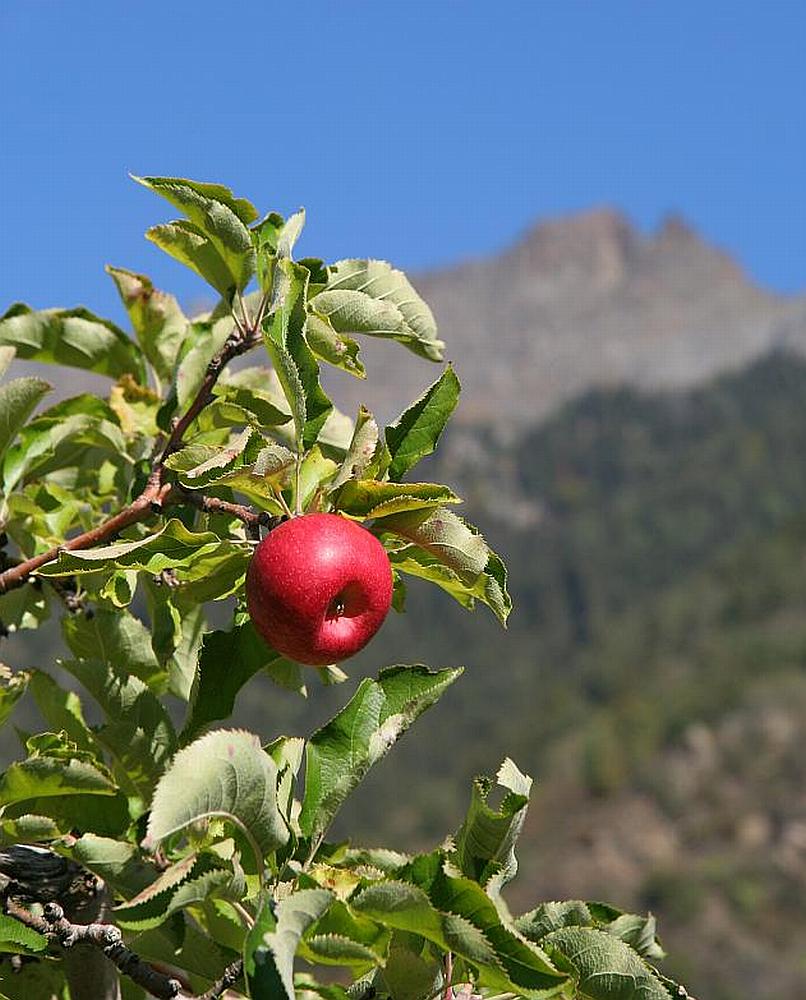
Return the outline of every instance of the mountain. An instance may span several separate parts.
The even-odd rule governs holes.
[[[559,405],[592,387],[626,385],[644,388],[684,388],[741,367],[775,347],[806,351],[806,296],[784,297],[756,287],[727,254],[707,244],[679,218],[669,218],[655,234],[643,235],[622,215],[612,209],[603,209],[536,225],[501,255],[414,276],[415,284],[432,308],[465,389],[457,420],[526,424],[545,418]],[[361,400],[387,418],[420,393],[431,375],[417,358],[391,356],[387,344],[369,344],[365,350],[371,377],[367,387],[339,378],[338,393],[348,393],[352,406]]]

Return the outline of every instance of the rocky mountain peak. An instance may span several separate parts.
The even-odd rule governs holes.
[[[414,282],[431,306],[465,389],[457,419],[488,421],[500,426],[541,421],[559,405],[593,387],[627,385],[649,389],[684,388],[746,365],[778,345],[806,353],[806,297],[782,297],[753,285],[730,255],[706,241],[691,225],[672,214],[653,233],[643,234],[619,211],[606,207],[534,225],[509,249],[499,255],[416,276]],[[382,416],[393,416],[436,376],[411,357],[389,361],[387,345],[368,344],[365,352],[373,380],[365,386],[353,386],[351,403],[363,401]]]

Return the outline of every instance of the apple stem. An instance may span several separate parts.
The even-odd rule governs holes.
[[[295,479],[294,502],[295,506],[294,511],[295,516],[299,516],[302,512],[300,491],[301,485],[301,463],[302,459],[301,455],[297,452],[295,467]]]

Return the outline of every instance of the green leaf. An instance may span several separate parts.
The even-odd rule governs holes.
[[[31,756],[26,760],[13,763],[0,775],[0,805],[4,806],[35,799],[76,795],[92,795],[111,796],[116,794],[115,786],[108,776],[87,760],[73,759],[66,760],[47,756]]]
[[[507,571],[500,557],[488,547],[476,529],[447,510],[441,509],[431,516],[410,512],[377,520],[373,528],[375,532],[389,530],[418,544],[398,547],[386,537],[389,557],[394,569],[428,581],[443,589],[465,608],[472,610],[477,599],[488,606],[504,627],[512,608],[512,602],[507,590]],[[486,552],[486,559],[480,574],[477,571]]]
[[[308,316],[306,323],[306,339],[310,348],[318,358],[358,378],[366,378],[366,370],[359,356],[360,348],[357,342],[345,334],[337,332],[326,317],[312,311]]]
[[[25,813],[14,819],[4,817],[0,821],[0,843],[7,845],[30,843],[48,842],[60,837],[65,833],[66,829],[60,827],[51,818],[44,816]]]
[[[607,932],[623,941],[643,957],[655,961],[662,960],[665,956],[665,952],[657,938],[656,929],[656,920],[653,914],[645,915],[621,913],[603,927]]]
[[[41,479],[44,473],[86,463],[92,447],[105,453],[119,465],[131,465],[132,461],[127,452],[127,442],[114,414],[109,411],[115,422],[87,412],[71,412],[66,403],[82,401],[83,397],[77,397],[77,401],[67,401],[40,414],[19,433],[17,442],[7,450],[3,463],[4,488],[7,493],[22,480]],[[97,454],[93,459],[97,467],[98,461]]]
[[[168,458],[165,463],[167,467],[179,473],[178,478],[181,484],[190,489],[200,489],[218,481],[229,471],[239,464],[255,432],[252,427],[247,427],[241,433],[231,436],[229,441],[222,447],[193,444],[187,446]]]
[[[214,323],[198,322],[193,324],[187,342],[190,346],[176,367],[175,383],[176,399],[179,409],[184,411],[196,396],[206,376],[210,362],[223,347],[233,330],[233,324],[228,317]]]
[[[233,872],[229,867],[225,867],[221,859],[209,854],[194,855],[187,857],[168,868],[134,898],[115,908],[115,922],[124,929],[142,931],[154,928],[165,922],[172,914],[192,905],[204,902],[218,891],[225,890],[233,880]]]
[[[335,489],[353,479],[360,479],[369,467],[377,448],[379,436],[378,426],[372,414],[364,407],[360,405],[354,426],[351,440],[344,459],[340,468],[330,487]]]
[[[14,380],[0,388],[0,455],[1,457],[42,398],[53,387],[48,383],[33,376]]]
[[[222,539],[213,532],[191,532],[179,519],[171,519],[161,529],[147,537],[86,550],[71,550],[62,552],[57,559],[41,568],[38,572],[44,576],[55,576],[107,572],[113,569],[133,569],[157,575],[166,570],[173,570],[182,594],[200,600],[222,599],[238,588],[245,572],[251,552],[247,543]]]
[[[20,587],[0,595],[0,621],[10,634],[21,629],[36,629],[49,617],[50,612],[47,594],[42,590],[38,590],[31,587]]]
[[[80,698],[75,692],[62,689],[48,673],[37,670],[31,674],[30,688],[39,711],[49,728],[54,731],[64,731],[67,735],[81,750],[96,750],[96,745],[84,716]]]
[[[406,881],[390,879],[372,884],[351,899],[350,904],[351,910],[369,917],[385,926],[431,941],[443,952],[451,952],[480,969],[486,968],[499,969],[499,959],[482,929],[457,910],[450,911],[437,909],[423,888]],[[500,972],[496,983],[503,987],[510,986],[509,980]]]
[[[186,743],[212,722],[229,718],[233,711],[237,694],[246,682],[258,672],[264,670],[268,672],[284,667],[299,678],[299,667],[268,647],[256,633],[249,620],[228,632],[216,631],[204,635],[198,667],[191,694],[188,717],[181,735],[181,742]]]
[[[514,923],[516,930],[529,940],[538,943],[550,932],[567,926],[594,926],[594,920],[588,905],[580,900],[546,902],[517,918]]]
[[[489,560],[489,549],[482,536],[465,521],[447,509],[439,509],[435,511],[411,511],[382,518],[376,522],[375,529],[390,532],[414,543],[431,554],[456,573],[463,582],[473,584],[486,568]]]
[[[140,383],[145,379],[142,355],[137,345],[111,321],[99,317],[83,308],[34,311],[24,304],[18,304],[10,308],[0,319],[0,344],[14,347],[20,359],[65,365],[90,371],[116,379],[129,373]]]
[[[293,416],[296,432],[297,450],[308,449],[316,440],[333,406],[319,384],[319,366],[304,337],[305,313],[305,299],[309,274],[306,268],[284,259],[278,261],[275,276],[275,291],[270,314],[264,324],[264,341],[275,368]]]
[[[447,503],[462,503],[461,499],[446,486],[428,483],[395,483],[350,479],[342,485],[332,498],[335,508],[353,517],[363,519],[384,517],[409,511],[433,511]]]
[[[208,239],[219,255],[231,276],[232,285],[242,290],[254,272],[255,263],[252,239],[247,225],[257,217],[256,210],[247,200],[234,198],[230,190],[221,185],[201,183],[182,178],[160,177],[133,177],[137,182],[161,195],[181,211]],[[227,293],[215,285],[222,294]]]
[[[25,693],[31,679],[31,673],[21,671],[13,672],[8,666],[0,663],[0,727],[5,723],[11,714],[16,704]]]
[[[175,259],[194,271],[229,301],[235,292],[236,283],[226,263],[211,240],[202,229],[190,222],[183,220],[177,220],[172,222],[152,226],[146,232],[146,238]]]
[[[391,457],[389,478],[398,482],[406,472],[426,456],[432,453],[458,401],[461,385],[450,364],[442,374],[417,401],[407,408],[393,424],[386,428],[385,437]]]
[[[195,221],[204,219],[208,203],[215,202],[222,204],[245,225],[252,223],[258,216],[257,210],[251,202],[246,199],[236,197],[229,188],[222,184],[196,181],[187,178],[173,177],[140,177],[132,175],[132,179],[160,195]],[[193,219],[197,214],[199,219]]]
[[[444,343],[437,339],[437,327],[430,309],[417,293],[405,275],[384,261],[349,259],[337,262],[328,268],[328,282],[325,290],[312,299],[313,308],[326,316],[337,331],[344,333],[365,333],[376,336],[389,337],[399,341],[419,355],[433,361],[441,361]]]
[[[312,502],[317,492],[324,492],[338,469],[337,463],[331,459],[324,456],[318,445],[314,445],[307,453],[301,463],[299,478],[299,502],[296,507],[301,510],[306,510]]]
[[[217,398],[226,400],[242,408],[253,416],[258,426],[265,427],[273,427],[287,424],[291,419],[291,415],[274,404],[267,395],[263,395],[247,387],[224,383],[218,383],[214,391]]]
[[[247,937],[244,949],[244,969],[251,997],[255,1000],[275,1000],[279,997],[295,1000],[293,969],[297,947],[303,935],[327,910],[334,898],[330,892],[320,889],[303,889],[292,894],[277,904],[269,901],[265,904]]]
[[[154,881],[158,869],[144,859],[139,847],[132,843],[99,836],[93,833],[86,833],[75,842],[71,848],[60,848],[58,852],[66,854],[78,863],[100,877],[113,890],[126,898],[132,897]]]
[[[191,599],[186,599],[176,592],[176,588],[161,586],[152,581],[146,581],[146,592],[152,624],[151,644],[158,661],[168,668],[169,676],[169,691],[186,702],[189,700],[203,638],[207,625],[203,608]]]
[[[15,347],[4,345],[0,347],[0,377],[5,375],[11,363],[14,359],[16,352]],[[7,316],[12,314],[15,308],[19,308],[22,304],[18,304],[12,307],[6,314]]]
[[[430,670],[421,666],[394,666],[381,671],[377,680],[364,679],[350,702],[328,723],[313,734],[306,747],[306,783],[300,823],[303,833],[314,841],[322,836],[344,800],[420,714],[436,702],[446,689],[462,673],[461,669]]]
[[[148,841],[153,846],[197,820],[218,816],[230,820],[243,831],[253,848],[258,865],[269,854],[286,843],[289,833],[277,805],[277,768],[273,760],[261,747],[257,737],[242,730],[217,730],[205,735],[178,752],[156,788],[148,825]]]
[[[532,779],[522,774],[508,757],[499,770],[496,784],[490,778],[478,777],[473,781],[471,801],[465,820],[455,839],[455,847],[452,858],[463,873],[485,887],[493,880],[496,892],[516,875],[518,866],[514,851],[515,844],[525,821]],[[495,784],[505,792],[499,808],[495,809],[488,803]]]
[[[113,610],[98,607],[90,617],[82,615],[66,616],[62,619],[62,631],[66,642],[73,655],[80,659],[95,659],[114,665],[115,669],[135,676],[150,687],[158,689],[164,685],[165,671],[151,649],[151,634],[144,624],[129,612],[121,609]]]
[[[669,993],[651,968],[625,943],[602,930],[584,927],[566,927],[551,932],[543,940],[543,944],[556,959],[572,971],[579,994],[591,1000],[632,1000],[636,997],[646,1000],[669,1000]]]
[[[47,946],[47,941],[46,937],[10,916],[0,913],[0,952],[23,954],[40,952],[45,950]]]
[[[452,868],[441,859],[439,851],[412,863],[397,874],[399,878],[408,878],[418,883],[427,895],[433,907],[441,913],[454,914],[474,927],[494,950],[497,962],[481,961],[469,955],[464,956],[476,964],[480,985],[496,989],[513,990],[526,997],[549,997],[562,991],[567,981],[565,975],[554,966],[545,951],[518,935],[504,907],[489,896],[477,882],[453,875]]]
[[[174,297],[155,288],[147,276],[121,268],[107,265],[106,270],[113,280],[128,314],[138,342],[144,354],[161,380],[170,380],[183,341],[189,329],[189,322]]]
[[[404,947],[397,947],[392,945],[382,973],[382,980],[392,1000],[427,1000],[431,997],[439,995],[442,978],[442,963],[435,958],[418,954]]]
[[[95,739],[113,755],[122,772],[120,784],[129,784],[133,793],[139,797],[144,809],[148,804],[154,787],[176,746],[176,738],[173,726],[161,702],[137,676],[127,673],[125,664],[112,664],[90,659],[60,661],[60,665],[74,676],[96,700],[108,719],[102,726],[94,730]]]

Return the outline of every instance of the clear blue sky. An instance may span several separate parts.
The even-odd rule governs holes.
[[[141,238],[147,225],[169,218],[171,208],[127,179],[127,172],[175,174],[227,183],[263,210],[307,207],[309,222],[301,252],[328,257],[374,254],[415,269],[497,250],[534,220],[610,202],[648,230],[670,209],[682,213],[709,239],[732,251],[758,282],[787,292],[806,289],[806,8],[802,0],[527,1],[394,0],[255,2],[2,0],[0,7],[0,308],[19,297],[39,306],[83,304],[119,316],[105,261],[144,271],[191,302],[203,287]]]

